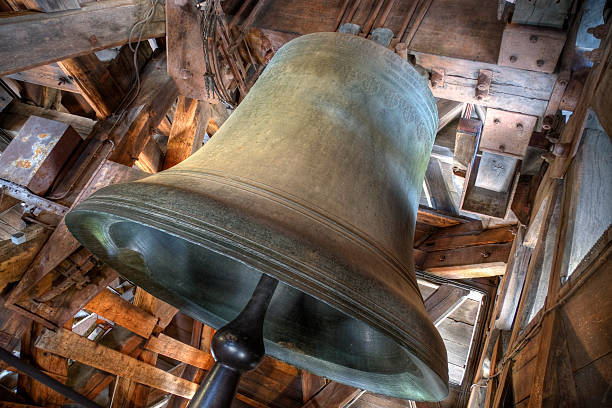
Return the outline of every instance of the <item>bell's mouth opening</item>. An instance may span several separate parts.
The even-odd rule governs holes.
[[[249,299],[262,273],[258,269],[228,255],[171,233],[111,214],[77,209],[68,214],[66,221],[72,233],[96,255],[124,277],[192,317],[218,329],[236,317]],[[446,396],[446,386],[437,374],[408,349],[402,346],[380,331],[310,295],[290,286],[280,280],[267,314],[264,325],[264,340],[267,354],[327,378],[377,393],[414,400],[440,400]]]

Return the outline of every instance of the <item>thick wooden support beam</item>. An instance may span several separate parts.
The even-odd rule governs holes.
[[[23,125],[30,116],[38,116],[44,118],[61,122],[68,124],[75,129],[80,136],[84,139],[91,133],[96,122],[93,120],[80,116],[26,104],[18,101],[12,101],[4,110],[0,111],[0,128],[15,137]]]
[[[467,247],[477,245],[504,243],[513,241],[515,236],[515,227],[501,227],[499,228],[489,229],[473,234],[468,235],[450,236],[442,237],[436,234],[424,242],[420,249],[427,251],[441,251]]]
[[[417,222],[440,228],[448,227],[464,223],[471,220],[471,219],[453,215],[447,214],[446,213],[422,206],[419,206],[417,216]]]
[[[420,269],[432,274],[452,279],[464,279],[471,278],[503,275],[512,245],[512,243],[507,243],[503,244],[497,244],[481,245],[444,251],[440,251],[428,252]]]
[[[7,77],[25,82],[62,90],[75,93],[79,93],[80,91],[73,81],[55,62],[51,64],[43,65],[27,70],[7,75]]]
[[[97,117],[101,119],[108,117],[118,108],[124,96],[124,91],[104,65],[100,61],[95,54],[90,54],[58,61],[58,65],[65,74],[73,80],[75,86],[96,113]]]
[[[70,10],[79,9],[80,5],[78,0],[23,0],[23,4],[30,10],[36,10],[48,13],[66,10]]]
[[[38,66],[90,53],[111,47],[126,44],[132,27],[143,18],[150,3],[146,0],[108,0],[101,2],[86,3],[81,9],[47,14],[42,13],[20,14],[0,19],[0,76],[23,71]],[[162,6],[158,6],[152,19],[143,32],[142,39],[165,36],[165,13]]]
[[[458,307],[460,306],[470,293],[468,290],[450,285],[442,285],[437,289],[424,302],[427,313],[435,325],[440,323]]]
[[[157,317],[139,308],[106,288],[84,306],[84,308],[105,318],[114,322],[140,336],[146,338],[150,336],[157,323]]]
[[[211,354],[181,342],[163,334],[159,334],[158,336],[152,336],[145,345],[145,349],[174,359],[205,370],[210,370],[214,364],[214,359]]]
[[[132,166],[144,149],[153,132],[165,117],[166,113],[175,101],[178,95],[178,91],[174,82],[168,75],[166,71],[166,59],[165,54],[153,58],[147,65],[141,76],[141,91],[131,105],[127,108],[127,112],[113,130],[111,136],[115,145],[114,149],[110,157],[112,161],[129,166]]]
[[[44,331],[34,345],[47,352],[68,358],[121,377],[162,390],[166,392],[188,398],[193,396],[197,388],[197,384],[180,378],[148,364],[114,350],[107,348],[80,336],[65,329],[60,329],[55,333],[48,330]]]
[[[462,102],[477,104],[488,107],[526,114],[534,116],[542,116],[545,112],[556,81],[556,74],[552,74],[498,66],[498,65],[456,58],[452,58],[429,54],[413,52],[417,64],[429,70],[434,69],[443,69],[445,73],[444,86],[430,88],[435,97]],[[479,100],[474,96],[480,70],[489,70],[493,72],[492,81],[488,98]]]
[[[203,135],[208,119],[202,116],[203,112],[208,112],[208,109],[201,109],[201,105],[207,102],[201,102],[195,99],[188,98],[181,95],[178,99],[177,105],[173,119],[163,168],[167,169],[181,162],[187,158],[201,146],[203,141]]]
[[[304,408],[316,408],[320,407],[331,408],[343,408],[350,402],[360,397],[365,391],[360,390],[337,382],[332,382],[327,385],[315,396],[302,406]]]

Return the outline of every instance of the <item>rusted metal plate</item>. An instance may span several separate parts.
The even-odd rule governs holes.
[[[510,24],[506,26],[503,34],[498,61],[498,65],[535,71],[550,73],[554,72],[559,57],[565,43],[566,33],[560,30],[529,26]]]
[[[513,179],[517,164],[518,159],[516,158],[487,152],[483,152],[475,182],[475,186],[497,192],[507,192]]]
[[[49,189],[62,167],[81,140],[77,132],[68,124],[39,117],[31,116],[26,122],[15,139],[13,139],[0,158],[0,178],[7,180],[26,187],[35,194],[42,195]]]
[[[521,158],[526,152],[532,133],[537,121],[537,117],[494,109],[488,109],[480,143],[480,150],[513,156]]]

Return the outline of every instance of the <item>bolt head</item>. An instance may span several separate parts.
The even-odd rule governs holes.
[[[494,121],[493,121],[495,125],[499,125],[501,123],[500,119],[496,119],[498,118],[494,119]]]
[[[542,59],[540,59],[536,61],[536,65],[539,67],[542,67],[545,63],[546,62]]]
[[[538,36],[534,35],[530,36],[530,42],[532,43],[536,43],[538,40]]]
[[[505,150],[505,146],[506,145],[502,144],[500,145],[499,145],[498,149],[500,150],[498,151],[504,152]]]
[[[521,123],[517,123],[516,126],[517,129],[521,131],[523,130],[523,125]]]
[[[517,56],[513,55],[509,57],[510,62],[513,63],[517,62],[518,58]]]

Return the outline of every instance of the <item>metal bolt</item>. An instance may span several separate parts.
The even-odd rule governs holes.
[[[481,94],[477,94],[476,97],[477,101],[478,99],[479,101],[484,99],[484,96]]]
[[[491,254],[489,252],[483,251],[485,252],[481,252],[481,256],[484,258],[488,258]]]
[[[445,256],[443,255],[442,254],[439,258],[440,261],[444,261],[445,260]]]
[[[516,128],[520,131],[524,130],[523,129],[523,125],[521,123],[517,123],[516,126]]]
[[[565,86],[569,83],[565,80],[560,80],[559,83],[559,85],[564,86]]]
[[[500,119],[496,118],[497,119],[493,119],[495,120],[493,121],[495,125],[499,125],[501,123]]]
[[[534,35],[530,36],[530,42],[532,43],[536,43],[538,40],[538,36]]]
[[[536,65],[539,67],[542,67],[545,63],[545,61],[541,59],[540,59],[536,61]]]
[[[517,62],[518,58],[517,56],[513,55],[509,57],[509,59],[511,63],[513,63]]]
[[[505,146],[506,145],[502,144],[500,145],[499,145],[498,149],[500,150],[498,151],[504,152],[505,150]]]

